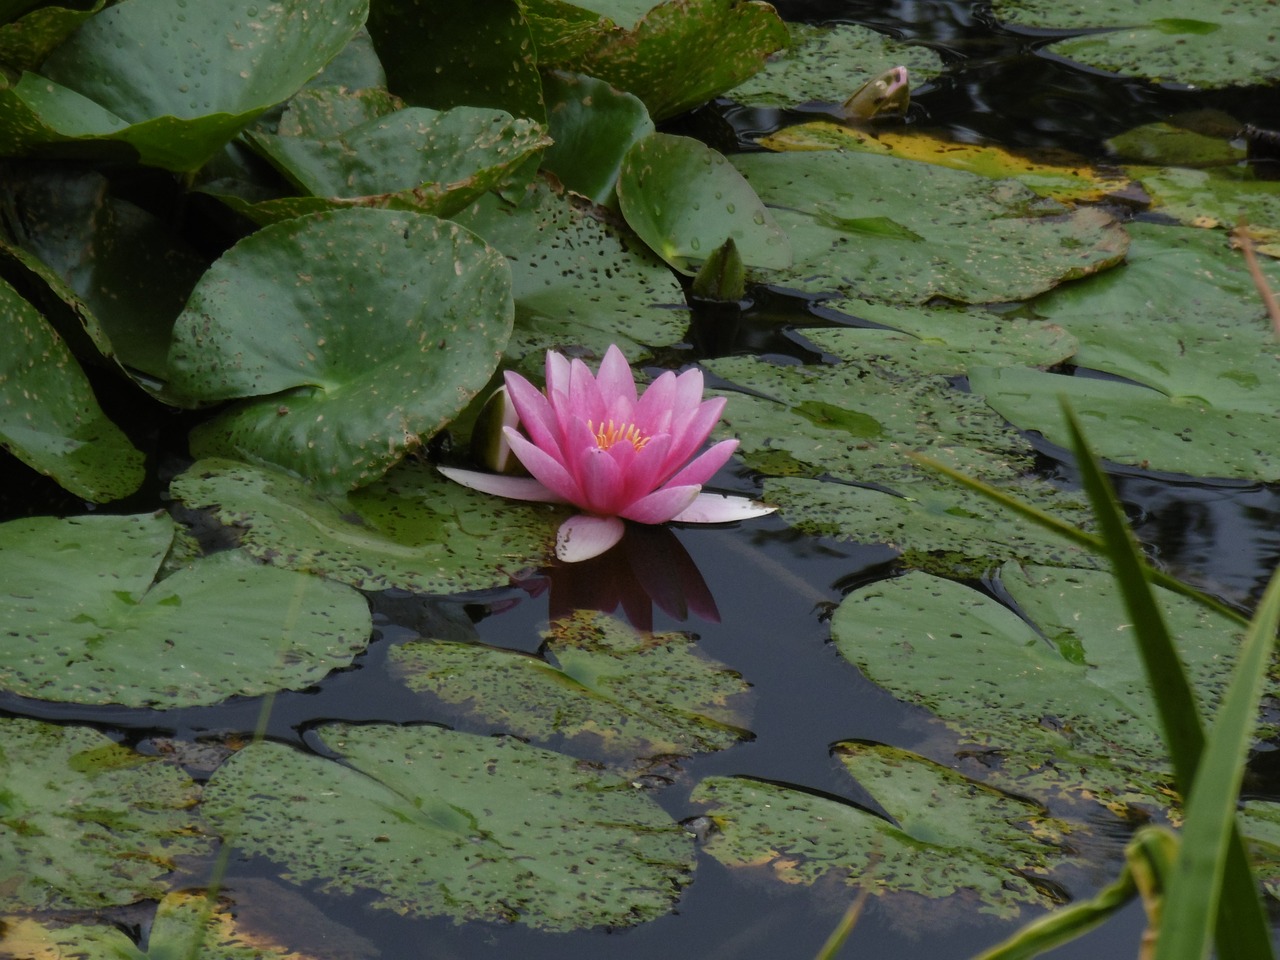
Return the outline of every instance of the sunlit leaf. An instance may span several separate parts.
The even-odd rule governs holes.
[[[1151,197],[1153,209],[1176,219],[1185,226],[1230,229],[1242,221],[1248,224],[1256,238],[1259,251],[1280,259],[1280,182],[1256,179],[1249,167],[1221,166],[1206,170],[1193,170],[1175,166],[1163,167],[1134,166],[1126,168],[1129,175],[1140,181]]]
[[[274,743],[251,744],[218,769],[206,789],[203,811],[239,850],[280,862],[294,882],[318,881],[327,892],[371,895],[376,906],[412,916],[448,916],[460,920],[512,921],[551,930],[630,925],[668,913],[693,867],[691,839],[659,806],[625,780],[590,771],[571,757],[535,748],[513,739],[474,736],[433,727],[329,724],[311,732],[341,763]]]
[[[7,628],[0,640],[0,687],[20,695],[47,700],[166,708],[215,703],[236,695],[250,696],[276,690],[307,688],[335,669],[347,666],[368,642],[371,625],[366,601],[352,589],[322,579],[260,565],[232,552],[200,560],[162,580],[154,580],[176,531],[168,517],[95,515],[72,519],[40,517],[0,524],[0,610]]]
[[[153,757],[145,757],[87,727],[48,724],[24,718],[0,717],[0,783],[4,783],[0,822],[5,838],[5,854],[0,860],[0,907],[2,911],[95,908],[160,897],[176,857],[206,853],[209,843],[198,828],[191,808],[199,795],[196,784],[174,766]]]

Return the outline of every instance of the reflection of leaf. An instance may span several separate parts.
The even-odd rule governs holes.
[[[391,650],[391,661],[411,688],[465,708],[468,715],[497,730],[543,741],[559,735],[584,748],[610,757],[627,759],[723,749],[748,735],[728,701],[744,693],[748,687],[736,674],[698,654],[687,634],[641,635],[610,617],[587,615],[552,624],[546,660],[478,645],[434,641],[402,645]]]
[[[343,761],[339,763],[271,742],[249,745],[216,771],[205,791],[204,812],[238,848],[282,863],[295,883],[319,880],[328,893],[373,892],[375,905],[408,915],[513,921],[551,930],[630,925],[667,913],[692,870],[692,848],[682,828],[628,782],[586,769],[576,760],[510,739],[477,736],[431,727],[329,725],[311,731]]]
[[[1162,795],[1169,764],[1146,678],[1135,646],[1126,633],[1129,617],[1110,575],[1102,571],[1021,567],[1011,563],[1003,567],[1000,581],[1031,623],[981,592],[918,572],[856,591],[842,603],[831,623],[837,649],[872,680],[901,699],[926,706],[962,736],[1001,756],[999,775],[1018,790],[1086,790],[1108,798],[1152,804]],[[1180,653],[1199,695],[1211,703],[1226,681],[1239,639],[1239,625],[1188,599],[1156,589],[1172,634],[1180,639]]]
[[[1017,915],[1019,903],[1048,904],[1024,874],[1043,871],[1059,849],[1042,836],[1055,830],[1035,804],[1011,797],[906,751],[886,746],[850,742],[837,744],[835,751],[847,771],[897,820],[896,824],[850,804],[769,783],[741,778],[708,777],[694,790],[693,801],[712,805],[708,812],[718,828],[706,843],[707,853],[731,867],[766,866],[784,883],[812,884],[831,874],[874,893],[907,892],[938,899],[971,890],[981,899],[980,911],[1006,917]]]
[[[171,493],[191,507],[210,507],[221,522],[242,529],[244,549],[265,561],[283,567],[313,572],[368,590],[396,588],[431,594],[453,594],[506,584],[510,573],[535,563],[549,554],[562,512],[548,505],[507,501],[480,494],[445,480],[431,467],[421,463],[403,463],[378,482],[347,495],[327,495],[283,472],[217,459],[200,461],[173,481]]]
[[[80,703],[115,703],[163,708],[215,703],[234,695],[250,696],[281,689],[302,689],[348,663],[367,643],[371,625],[367,602],[350,588],[317,578],[263,566],[230,552],[203,559],[154,584],[153,579],[175,533],[168,517],[99,515],[67,520],[43,517],[0,524],[0,617],[7,626],[0,640],[0,673],[4,688],[25,696]]]
[[[139,754],[86,727],[52,725],[22,718],[0,718],[0,795],[0,833],[4,834],[5,854],[0,860],[0,911],[93,908],[158,897],[164,889],[159,881],[173,870],[174,857],[203,853],[207,844],[196,827],[190,809],[197,797],[197,785],[172,765]]]

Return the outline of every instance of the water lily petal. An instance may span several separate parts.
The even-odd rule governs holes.
[[[441,466],[437,468],[439,472],[451,480],[469,488],[482,492],[519,500],[542,502],[565,502],[563,498],[532,477],[518,477],[500,474],[493,474]]]
[[[603,515],[617,515],[628,502],[624,497],[624,479],[616,461],[604,450],[594,447],[576,460],[576,472],[585,498],[578,504],[591,512]]]
[[[515,455],[534,478],[556,494],[561,501],[580,504],[582,500],[582,490],[577,480],[563,465],[552,456],[531,442],[517,431],[510,428],[505,428],[505,433]]]
[[[668,480],[668,485],[701,485],[706,483],[728,460],[738,446],[736,438],[717,443],[695,459]]]
[[[617,544],[622,539],[626,525],[617,517],[602,517],[580,514],[572,517],[562,523],[556,537],[556,555],[563,562],[578,562],[598,556]]]
[[[773,513],[777,508],[747,498],[711,493],[700,493],[686,509],[673,518],[677,522],[702,523],[720,523],[752,518]]]
[[[604,415],[612,418],[617,422],[632,422],[637,401],[637,391],[634,376],[630,366],[619,348],[615,345],[610,345],[600,365],[596,378],[597,384],[606,406]]]
[[[688,415],[676,421],[673,427],[673,440],[670,457],[677,464],[683,464],[706,440],[718,421],[726,401],[725,397],[717,397],[702,403]]]
[[[511,402],[532,442],[558,459],[563,459],[562,449],[564,437],[552,406],[545,395],[523,377],[513,371],[507,371],[504,379]]]
[[[570,365],[568,359],[556,351],[548,351],[545,363],[545,378],[548,396],[555,392],[567,394],[570,369]]]
[[[569,387],[567,397],[568,402],[567,413],[585,420],[599,420],[608,407],[602,396],[595,378],[584,362],[576,358],[570,361]],[[562,421],[566,412],[561,410]]]
[[[676,374],[667,370],[651,383],[640,397],[636,405],[634,417],[638,427],[647,434],[669,433],[671,429],[671,421],[676,388]]]
[[[672,519],[691,505],[701,489],[697,485],[688,486],[668,486],[649,494],[630,504],[620,512],[621,516],[642,523],[662,523]]]
[[[672,472],[669,453],[671,438],[669,434],[664,433],[650,437],[643,449],[639,451],[625,464],[623,477],[626,488],[626,502],[632,502],[660,487]],[[623,464],[621,457],[618,463]]]

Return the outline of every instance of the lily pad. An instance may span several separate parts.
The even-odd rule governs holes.
[[[242,530],[243,548],[251,554],[278,566],[316,573],[367,590],[398,588],[428,594],[453,594],[505,585],[511,572],[535,564],[551,554],[556,528],[565,515],[555,507],[511,502],[480,494],[444,479],[434,468],[422,463],[404,463],[378,482],[348,495],[324,493],[282,472],[229,461],[201,460],[172,482],[172,494],[189,506],[211,508],[219,521]]]
[[[490,194],[454,217],[504,254],[511,268],[516,320],[505,358],[540,372],[546,350],[553,349],[581,356],[602,357],[610,344],[617,344],[631,363],[649,355],[651,348],[680,343],[689,322],[683,290],[669,268],[627,232],[609,225],[607,213],[574,201],[537,181],[517,206]]]
[[[548,930],[568,930],[602,925],[629,926],[668,913],[693,868],[691,839],[649,798],[637,792],[629,782],[584,768],[577,760],[506,738],[483,737],[431,727],[327,724],[312,732],[340,763],[274,743],[250,744],[218,769],[206,788],[203,811],[239,850],[281,862],[294,882],[318,881],[325,892],[370,894],[376,907],[414,916],[448,916],[460,920],[510,921]]]
[[[692,275],[692,263],[704,261],[727,239],[732,239],[743,262],[746,266],[779,269],[792,265],[790,243],[756,193],[720,153],[695,140],[666,134],[653,134],[637,142],[623,159],[617,187],[620,210],[633,230],[673,268]]]
[[[0,444],[29,466],[53,478],[68,491],[93,502],[107,502],[129,495],[141,485],[144,474],[144,458],[121,430],[103,413],[84,374],[66,346],[40,313],[0,278]]]
[[[396,646],[389,655],[393,668],[411,689],[460,708],[469,721],[495,730],[545,742],[556,736],[566,739],[575,753],[626,760],[668,754],[686,755],[723,749],[749,736],[733,704],[749,689],[739,675],[698,653],[690,636],[676,633],[642,634],[610,617],[588,612],[552,624],[543,656],[536,657],[479,645],[432,640]]]
[[[843,102],[869,79],[897,65],[907,66],[913,84],[925,83],[942,72],[942,60],[938,53],[924,46],[902,43],[861,25],[841,24],[822,26],[788,23],[791,43],[772,57],[763,70],[730,91],[728,95],[741,103],[760,106],[789,107],[812,101]]]
[[[24,718],[0,717],[0,781],[5,784],[0,826],[5,836],[5,853],[0,863],[0,911],[91,909],[161,897],[177,857],[205,854],[209,845],[191,809],[198,796],[198,786],[176,767],[153,757],[143,756],[86,727],[48,724]]]
[[[0,565],[3,569],[0,611],[7,628],[0,640],[0,675],[4,689],[28,697],[69,702],[169,708],[217,703],[235,695],[247,696],[313,685],[334,669],[347,666],[368,642],[372,624],[366,601],[350,588],[313,577],[263,566],[230,552],[203,559],[158,582],[154,580],[176,532],[167,516],[94,516],[65,520],[41,517],[0,524]]]
[[[10,22],[0,25],[0,61],[13,70],[34,70],[44,58],[81,24],[104,8],[107,0],[94,0],[85,8],[39,4]],[[13,14],[6,9],[1,16],[6,19]],[[19,10],[32,5],[23,3]]]
[[[1107,214],[1096,208],[1068,209],[1011,181],[994,181],[965,172],[883,156],[856,153],[806,152],[740,155],[733,160],[791,239],[795,266],[769,276],[773,283],[807,292],[837,293],[872,300],[921,303],[939,296],[969,304],[1027,299],[1065,280],[1089,275],[1121,261],[1128,243],[1123,229]]]
[[[973,588],[916,572],[850,593],[832,619],[832,635],[838,650],[870,679],[899,698],[928,708],[961,737],[966,749],[981,749],[992,757],[993,779],[1021,793],[1087,792],[1109,802],[1152,805],[1166,796],[1171,770],[1136,644],[1128,635],[1130,617],[1108,572],[1008,565],[1003,566],[1000,581],[1027,619]],[[1156,588],[1157,596],[1193,683],[1209,713],[1226,682],[1239,640],[1239,625],[1181,596]]]
[[[708,777],[699,784],[690,799],[711,806],[708,812],[718,828],[704,845],[707,853],[731,868],[765,867],[782,883],[812,885],[829,876],[877,895],[907,892],[934,899],[963,894],[975,899],[974,910],[1007,918],[1018,915],[1020,904],[1050,905],[1046,896],[1026,876],[1044,872],[1062,853],[1055,839],[1059,829],[1036,804],[1008,795],[904,750],[875,744],[843,742],[833,750],[843,766],[897,821],[891,821],[852,804],[775,784],[738,777]]]
[[[1008,26],[1086,34],[1052,42],[1047,50],[1096,68],[1157,81],[1206,88],[1269,83],[1280,79],[1280,51],[1273,42],[1260,42],[1259,26],[1276,13],[1270,0],[1241,0],[1225,5],[1215,0],[1148,0],[1139,6],[1125,0],[1064,0],[992,0],[992,13]]]
[[[1188,226],[1229,229],[1242,221],[1248,224],[1254,233],[1263,232],[1263,240],[1258,249],[1280,259],[1280,182],[1256,179],[1249,167],[1221,166],[1205,170],[1194,170],[1175,166],[1163,167],[1134,166],[1126,168],[1128,174],[1141,182],[1152,199],[1152,208]]]
[[[427,215],[351,208],[316,214],[269,226],[239,242],[203,276],[176,325],[169,359],[172,392],[203,402],[255,396],[196,428],[191,445],[198,456],[229,455],[259,463],[277,464],[329,487],[348,489],[374,480],[409,449],[433,435],[465,406],[492,375],[511,330],[510,275],[504,258],[465,229]]]
[[[286,99],[340,51],[362,25],[369,9],[365,0],[290,0],[269,4],[178,4],[165,0],[124,0],[91,17],[41,64],[42,76],[25,72],[16,84],[0,86],[0,130],[19,152],[71,141],[120,141],[134,148],[142,163],[185,172],[197,170],[232,137],[270,106]]]

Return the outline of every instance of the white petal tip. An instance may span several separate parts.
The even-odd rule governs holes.
[[[566,563],[583,561],[599,556],[617,544],[624,537],[625,523],[619,517],[601,517],[586,515],[576,515],[563,522],[556,536],[556,557]]]
[[[482,492],[513,499],[540,502],[562,502],[560,498],[535,479],[528,477],[518,477],[500,474],[492,474],[438,465],[437,470],[447,478],[463,486]]]
[[[742,497],[708,493],[700,493],[690,506],[672,519],[676,522],[703,523],[722,523],[754,518],[772,513],[778,508]]]

